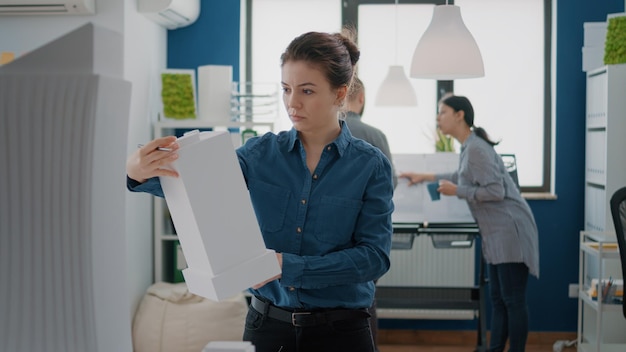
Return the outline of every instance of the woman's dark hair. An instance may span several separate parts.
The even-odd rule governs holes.
[[[474,126],[474,112],[473,107],[471,103],[467,97],[461,96],[450,95],[441,99],[441,103],[446,105],[453,109],[456,112],[460,111],[464,111],[464,119],[467,125],[474,130],[475,134],[484,140],[492,146],[499,144],[499,142],[495,142],[491,140],[486,132],[483,128]]]
[[[333,88],[338,88],[345,85],[349,88],[354,74],[356,64],[359,59],[360,53],[356,45],[349,36],[339,33],[308,32],[297,37],[289,44],[285,51],[281,56],[281,68],[287,61],[305,61],[315,66],[323,72]]]

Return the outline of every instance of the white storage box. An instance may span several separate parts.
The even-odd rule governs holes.
[[[582,70],[585,72],[598,68],[604,65],[604,46],[600,47],[582,47]]]
[[[198,66],[198,118],[203,121],[220,122],[227,122],[231,120],[230,111],[230,104],[232,80],[232,66],[215,65]]]
[[[607,29],[607,22],[586,22],[583,24],[584,30],[584,47],[601,47],[603,50],[606,37]]]

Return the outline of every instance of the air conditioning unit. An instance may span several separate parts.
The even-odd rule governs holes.
[[[0,15],[92,15],[96,13],[95,8],[95,0],[0,0]]]
[[[169,29],[174,29],[192,24],[198,18],[200,11],[200,0],[138,0],[138,11],[155,22]]]

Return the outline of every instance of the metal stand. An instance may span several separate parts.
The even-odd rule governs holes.
[[[477,284],[471,287],[404,287],[378,286],[376,292],[377,308],[402,309],[418,309],[469,310],[474,311],[478,321],[477,328],[477,343],[475,351],[482,352],[487,351],[486,338],[486,288],[487,280],[485,270],[486,265],[481,252],[479,266],[479,278]],[[404,223],[394,225],[394,236],[401,235],[401,241],[394,241],[394,249],[411,249],[414,236],[422,235],[437,236],[437,240],[433,239],[433,244],[439,248],[447,248],[443,239],[447,236],[454,239],[450,241],[458,242],[459,235],[464,235],[465,241],[469,241],[469,247],[480,234],[476,223],[438,224]]]

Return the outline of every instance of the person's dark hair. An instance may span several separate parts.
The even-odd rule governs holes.
[[[323,72],[333,88],[338,88],[344,85],[350,87],[355,70],[355,66],[358,61],[360,56],[360,52],[355,44],[348,34],[337,33],[309,32],[296,37],[288,46],[285,51],[281,56],[281,68],[287,61],[305,61],[315,66]]]
[[[495,142],[490,139],[487,133],[483,128],[474,126],[474,112],[473,107],[469,99],[463,96],[450,95],[442,97],[441,103],[446,105],[453,109],[456,112],[460,111],[464,111],[464,119],[467,125],[474,130],[475,134],[484,140],[492,146],[499,144],[499,142]]]

